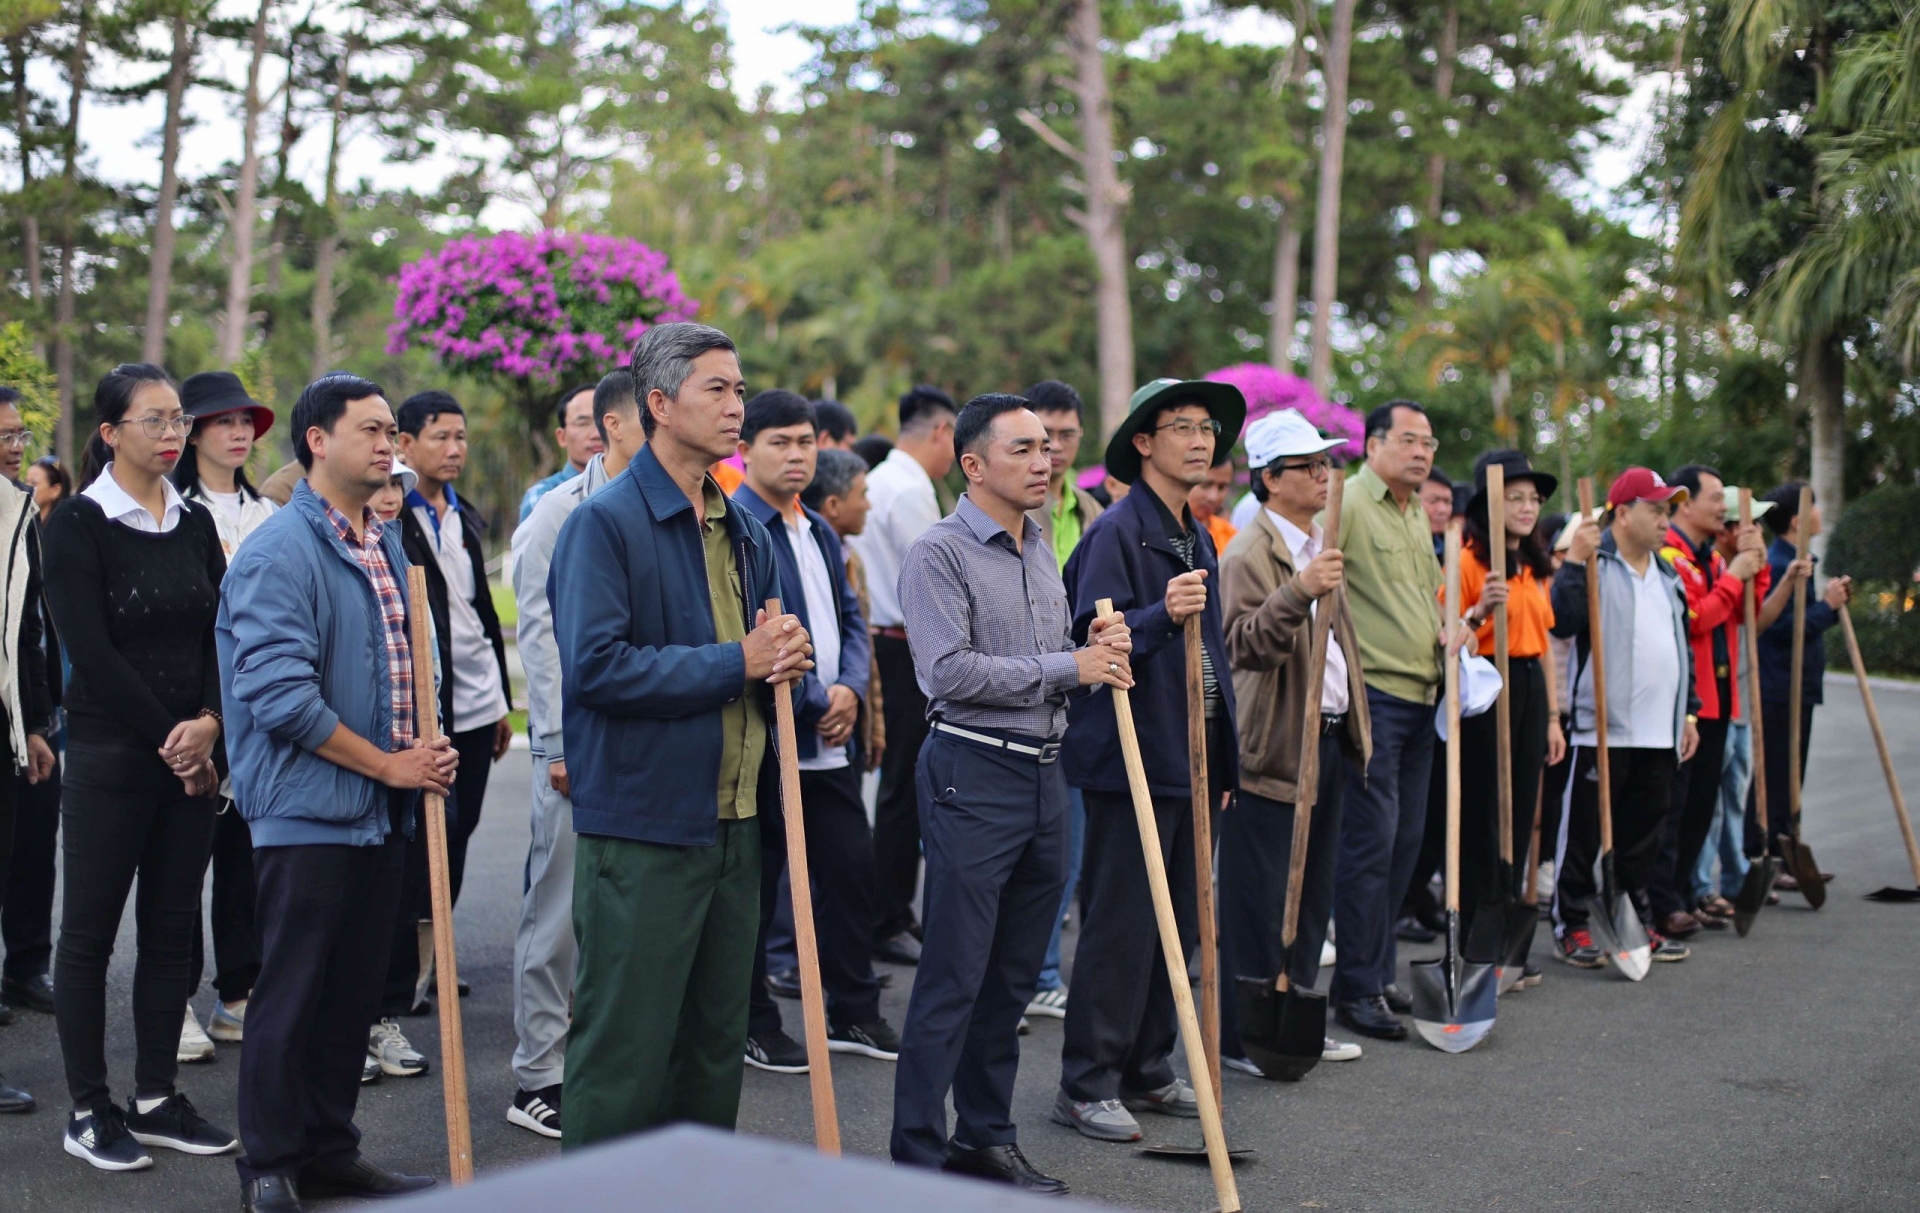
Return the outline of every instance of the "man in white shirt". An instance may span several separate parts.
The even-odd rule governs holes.
[[[1690,950],[1659,933],[1647,895],[1679,764],[1690,759],[1697,744],[1686,599],[1676,571],[1659,555],[1674,502],[1686,500],[1686,489],[1668,485],[1648,468],[1629,468],[1610,488],[1605,530],[1591,520],[1578,520],[1565,561],[1551,587],[1554,636],[1576,637],[1572,695],[1571,774],[1561,807],[1554,920],[1557,957],[1576,967],[1597,968],[1606,962],[1588,930],[1587,905],[1594,893],[1599,848],[1597,738],[1586,561],[1597,554],[1606,670],[1611,807],[1616,874],[1647,926],[1655,961],[1685,961]]]
[[[817,420],[813,404],[792,392],[773,390],[758,393],[746,406],[738,440],[745,478],[733,499],[766,527],[772,539],[783,609],[799,617],[813,639],[815,667],[794,688],[798,767],[821,977],[827,1000],[829,1049],[896,1061],[899,1037],[879,1013],[879,987],[872,966],[874,880],[872,844],[851,752],[862,698],[868,685],[869,639],[856,595],[848,582],[839,537],[826,520],[800,503],[799,495],[813,479],[817,455]],[[784,1074],[807,1071],[805,1049],[785,1033],[765,981],[766,942],[786,862],[785,809],[775,796],[760,801],[762,870],[759,938],[755,946],[745,1061],[754,1067]]]
[[[900,397],[900,435],[891,453],[867,475],[870,512],[865,531],[852,542],[868,570],[874,657],[881,671],[886,746],[874,825],[874,850],[878,898],[874,956],[895,963],[917,964],[919,928],[910,906],[919,880],[920,842],[915,770],[918,753],[927,736],[926,701],[916,679],[900,606],[898,582],[904,558],[914,543],[941,517],[933,480],[946,477],[954,464],[953,434],[957,411],[950,395],[921,384]]]
[[[1311,989],[1317,980],[1332,907],[1348,758],[1363,769],[1370,755],[1369,719],[1350,612],[1342,593],[1344,554],[1326,546],[1323,530],[1314,520],[1327,501],[1331,479],[1344,474],[1329,458],[1343,440],[1323,438],[1297,409],[1262,416],[1248,428],[1245,441],[1260,509],[1230,543],[1221,559],[1221,590],[1226,640],[1240,713],[1240,784],[1236,808],[1220,817],[1219,862],[1222,986],[1231,991],[1240,976],[1271,982],[1284,969],[1295,988]],[[1314,792],[1295,939],[1289,951],[1282,942],[1295,816],[1302,779],[1314,779]],[[1240,1047],[1234,998],[1222,1002],[1223,1063],[1250,1073],[1261,1072]],[[1312,620],[1328,608],[1334,611],[1323,676],[1310,684]],[[1357,1059],[1360,1046],[1327,1038],[1321,1056],[1330,1061]],[[1302,751],[1310,708],[1318,706],[1317,755]]]

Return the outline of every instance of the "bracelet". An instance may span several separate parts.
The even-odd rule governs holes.
[[[223,724],[223,718],[220,712],[211,708],[202,708],[196,715],[195,719],[210,718],[214,720],[218,726]]]

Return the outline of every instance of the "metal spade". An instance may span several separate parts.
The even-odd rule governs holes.
[[[1520,898],[1514,882],[1512,833],[1514,788],[1513,783],[1508,615],[1506,603],[1500,603],[1493,608],[1494,662],[1502,683],[1495,705],[1498,866],[1499,907],[1476,907],[1475,922],[1468,943],[1468,955],[1474,959],[1490,959],[1495,963],[1499,993],[1511,992],[1521,979],[1538,920],[1537,909]],[[1489,572],[1505,581],[1507,573],[1504,466],[1491,462],[1486,469],[1488,502]],[[1482,921],[1490,924],[1484,929],[1492,935],[1489,948],[1471,936],[1482,933]]]
[[[1786,867],[1798,882],[1799,890],[1813,909],[1818,910],[1826,901],[1825,879],[1811,850],[1800,838],[1802,759],[1802,715],[1807,581],[1803,579],[1795,583],[1793,594],[1793,624],[1790,671],[1788,727],[1788,831],[1781,839],[1781,848]],[[1802,486],[1799,500],[1797,558],[1804,560],[1808,556],[1811,531],[1812,490],[1810,486]]]
[[[1749,670],[1747,694],[1754,777],[1752,783],[1761,855],[1749,858],[1749,869],[1734,903],[1734,927],[1742,939],[1749,934],[1760,911],[1766,907],[1777,873],[1774,861],[1765,849],[1770,830],[1765,768],[1765,749],[1762,715],[1757,706],[1762,702],[1757,645],[1757,593],[1754,580],[1748,580],[1744,592],[1744,627],[1742,641]],[[1740,522],[1743,526],[1751,524],[1751,492],[1742,488],[1739,499]]]
[[[1410,967],[1412,1012],[1418,1032],[1433,1046],[1447,1053],[1463,1053],[1481,1042],[1492,1027],[1496,1015],[1497,979],[1493,965],[1469,961],[1460,950],[1459,884],[1460,816],[1461,812],[1459,658],[1452,641],[1459,621],[1461,589],[1460,560],[1461,523],[1455,518],[1446,533],[1446,607],[1445,706],[1448,728],[1446,755],[1445,936],[1444,953],[1438,960],[1414,962]]]

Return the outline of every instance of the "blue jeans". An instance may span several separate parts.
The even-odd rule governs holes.
[[[1066,881],[1037,986],[1037,990],[1055,990],[1064,986],[1060,971],[1063,926],[1077,892],[1085,842],[1086,822],[1084,803],[1079,789],[1068,788],[1068,844]]]
[[[1693,873],[1693,891],[1696,901],[1709,897],[1714,892],[1712,870],[1717,856],[1720,868],[1719,889],[1722,896],[1732,898],[1742,887],[1749,865],[1743,850],[1744,814],[1752,773],[1752,741],[1750,724],[1743,721],[1730,722],[1723,758],[1718,804]]]

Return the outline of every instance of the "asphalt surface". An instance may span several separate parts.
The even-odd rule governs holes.
[[[1448,1057],[1420,1043],[1370,1043],[1359,1062],[1321,1066],[1304,1083],[1286,1087],[1228,1072],[1225,1096],[1230,1137],[1260,1155],[1237,1173],[1247,1209],[1695,1209],[1752,1211],[1909,1210],[1920,1202],[1920,1030],[1920,906],[1879,905],[1860,895],[1883,884],[1912,884],[1864,717],[1850,682],[1832,682],[1816,724],[1803,834],[1837,878],[1824,911],[1812,913],[1796,895],[1764,914],[1746,941],[1727,931],[1696,938],[1693,958],[1632,985],[1613,971],[1580,972],[1546,961],[1546,931],[1536,942],[1545,984],[1502,1001],[1497,1028],[1476,1052]],[[527,756],[518,750],[497,767],[456,920],[471,997],[463,1002],[475,1156],[483,1173],[554,1156],[556,1145],[504,1122],[512,1092],[509,969],[526,836]],[[37,1114],[0,1118],[0,1211],[136,1210],[145,1213],[232,1208],[238,1192],[231,1162],[160,1151],[152,1170],[125,1176],[96,1172],[60,1150],[63,1081],[51,1017],[27,1013],[0,1034],[0,1070],[41,1097]],[[1121,1206],[1182,1211],[1213,1207],[1206,1167],[1139,1158],[1131,1148],[1094,1143],[1045,1120],[1058,1074],[1059,1021],[1040,1020],[1028,1040],[1015,1106],[1025,1151],[1041,1169],[1066,1178],[1082,1198]],[[447,1175],[435,1020],[405,1021],[415,1044],[436,1061],[436,1074],[365,1088],[360,1106],[366,1153],[391,1167]],[[836,1055],[834,1072],[846,1151],[884,1157],[890,1115],[891,1065]],[[812,1134],[806,1079],[747,1071],[741,1131],[805,1142]],[[215,1064],[181,1068],[181,1083],[210,1120],[233,1127],[239,1046],[221,1046]],[[1920,792],[1920,689],[1885,688],[1878,696],[1909,794]],[[109,1020],[116,1091],[130,1080],[131,915],[115,958]],[[1144,1117],[1152,1140],[1198,1142],[1197,1123]],[[883,1010],[899,1023],[912,971],[898,969]]]

